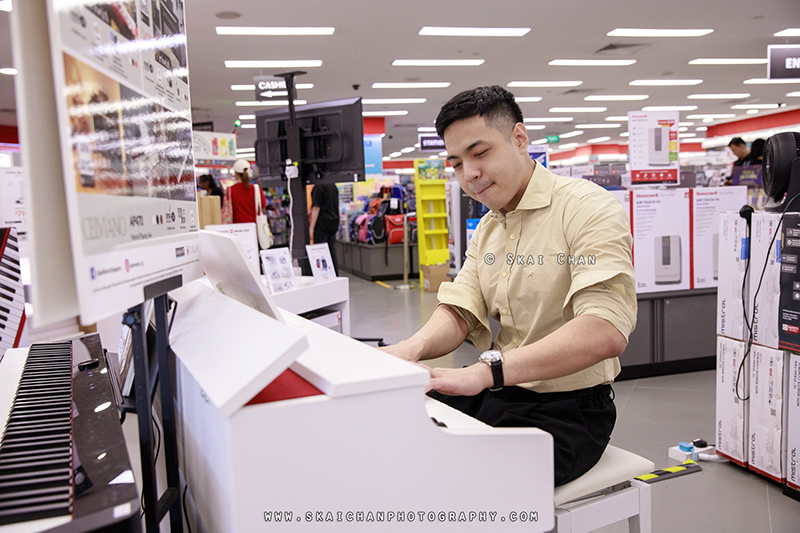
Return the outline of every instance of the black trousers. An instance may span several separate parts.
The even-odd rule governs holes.
[[[493,427],[536,427],[552,434],[554,442],[554,455],[555,485],[559,486],[577,478],[592,468],[599,460],[608,444],[616,419],[616,411],[612,396],[613,392],[610,385],[599,385],[591,388],[567,392],[539,393],[511,385],[493,393],[487,389],[475,396],[447,396],[432,390],[428,395]]]
[[[339,274],[338,261],[335,244],[337,230],[330,232],[321,229],[315,226],[314,235],[314,243],[317,244],[328,243],[333,263],[334,271],[338,277]]]

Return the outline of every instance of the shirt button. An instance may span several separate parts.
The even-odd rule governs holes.
[[[509,238],[512,240],[514,240],[516,237],[516,235],[514,234],[510,234]]]
[[[512,343],[516,344],[519,343],[519,339],[515,337],[512,339]]]
[[[505,278],[508,276],[508,272],[503,271],[505,272],[502,273],[502,277]]]
[[[504,308],[504,309],[501,310],[501,312],[503,315],[507,315],[508,314],[508,310]]]

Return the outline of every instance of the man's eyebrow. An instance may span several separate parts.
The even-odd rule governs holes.
[[[464,153],[468,154],[470,152],[477,146],[485,142],[484,140],[480,139],[478,139],[471,144],[465,149]],[[454,155],[449,155],[447,158],[448,162],[449,161],[453,159],[460,159],[460,156]]]

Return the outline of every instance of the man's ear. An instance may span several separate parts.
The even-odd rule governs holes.
[[[517,122],[512,130],[511,137],[512,144],[521,152],[527,154],[527,148],[529,141],[526,128],[523,123]]]

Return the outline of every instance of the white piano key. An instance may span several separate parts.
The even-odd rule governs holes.
[[[426,399],[425,406],[429,416],[445,424],[448,428],[457,429],[485,428],[490,426],[451,407],[437,400],[427,397]]]
[[[28,354],[28,348],[19,348],[15,349],[7,349],[0,363],[0,422],[4,431],[14,400]]]

